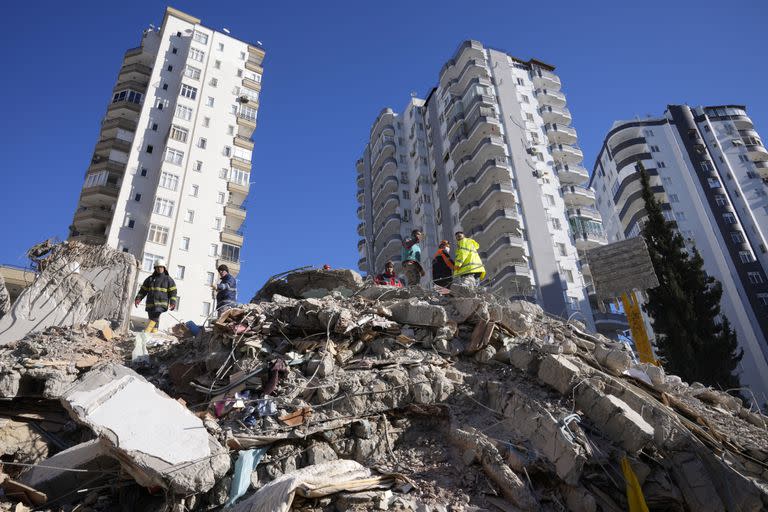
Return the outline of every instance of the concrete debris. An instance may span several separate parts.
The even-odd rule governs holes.
[[[9,312],[11,308],[11,304],[10,295],[6,286],[4,277],[0,274],[0,320],[4,316]]]
[[[47,246],[45,251],[35,250],[37,257],[48,256],[37,265],[41,270],[32,284],[23,290],[8,312],[0,320],[0,347],[22,338],[27,334],[41,331],[51,326],[62,327],[72,327],[103,318],[109,320],[118,331],[123,332],[128,329],[131,307],[130,297],[134,293],[138,272],[137,262],[131,254],[103,246],[84,245],[77,242],[64,242],[57,245]]]
[[[503,300],[477,289],[458,288],[446,296],[414,287],[403,289],[368,285],[350,270],[302,270],[273,277],[252,300],[204,329],[174,329],[165,342],[148,346],[148,361],[131,363],[132,333],[122,334],[107,313],[20,336],[0,349],[0,448],[9,479],[46,497],[49,509],[209,510],[227,506],[239,511],[278,510],[332,511],[336,510],[463,511],[478,510],[609,511],[628,510],[620,462],[626,455],[652,510],[764,510],[768,505],[768,419],[734,395],[685,382],[653,365],[635,364],[625,348],[575,323],[556,320],[530,302]],[[56,264],[40,258],[43,275]]]

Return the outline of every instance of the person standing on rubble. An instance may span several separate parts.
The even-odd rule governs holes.
[[[450,243],[446,240],[442,240],[437,251],[433,257],[432,264],[432,275],[433,283],[446,288],[450,288],[452,282],[452,278],[454,266],[454,262],[450,256]]]
[[[422,232],[417,229],[413,229],[411,236],[402,243],[403,248],[402,252],[401,263],[403,270],[405,274],[408,286],[414,286],[419,285],[421,278],[425,273],[421,265],[421,249],[419,244],[423,238]]]
[[[237,306],[237,287],[236,280],[229,272],[227,265],[222,264],[217,268],[220,278],[218,285],[212,283],[211,287],[216,291],[216,310],[219,317],[226,311]]]
[[[460,285],[473,287],[477,285],[479,281],[485,278],[486,272],[478,251],[480,247],[478,243],[474,240],[465,236],[462,231],[457,231],[455,235],[457,243],[457,249],[455,254],[455,258],[453,275],[454,277],[453,282]]]
[[[178,300],[176,283],[168,274],[165,261],[161,259],[154,262],[154,273],[146,278],[135,298],[135,305],[137,308],[146,295],[145,311],[148,313],[149,323],[146,330],[149,332],[157,332],[160,316],[163,312],[175,310]]]
[[[403,287],[402,281],[396,276],[394,263],[391,261],[387,261],[385,265],[385,270],[382,274],[377,274],[374,278],[374,283],[378,285],[391,286],[399,288]]]

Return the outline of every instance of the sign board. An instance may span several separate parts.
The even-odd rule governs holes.
[[[606,300],[619,297],[634,290],[642,291],[653,288],[659,285],[644,239],[640,237],[635,237],[588,250],[586,255],[596,293],[599,300]]]

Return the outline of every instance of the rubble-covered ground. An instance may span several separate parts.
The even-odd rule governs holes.
[[[635,478],[650,511],[756,511],[768,509],[768,430],[766,418],[734,396],[682,380],[654,366],[635,364],[624,346],[543,313],[538,306],[457,287],[445,296],[419,289],[397,289],[367,285],[352,271],[306,271],[271,282],[254,299],[195,335],[181,328],[153,340],[149,359],[130,360],[135,336],[107,333],[103,323],[31,334],[0,349],[0,449],[5,510],[164,510],[307,511],[381,510],[404,511],[629,511],[627,482]]]

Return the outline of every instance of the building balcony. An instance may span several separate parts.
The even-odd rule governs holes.
[[[391,129],[394,134],[394,128],[395,116],[394,111],[390,108],[383,108],[377,117],[371,129],[369,139],[372,141],[377,140],[380,134],[386,129]]]
[[[537,89],[535,92],[537,98],[542,105],[546,105],[558,107],[564,107],[566,104],[566,99],[564,94],[558,91],[550,89]]]
[[[568,108],[563,107],[545,106],[539,107],[539,112],[545,123],[555,123],[563,125],[569,125],[572,120],[572,116]]]
[[[365,222],[360,222],[357,226],[357,234],[360,236],[365,236],[365,230],[366,226]]]
[[[586,218],[584,219],[594,220],[602,223],[602,218],[598,210],[593,207],[588,206],[584,206],[579,208],[573,208],[567,209],[567,214],[569,218],[571,217]]]
[[[384,263],[388,260],[399,261],[402,247],[402,238],[399,233],[395,233],[388,238],[383,238],[380,243],[378,240],[376,243],[376,258],[374,262],[374,271],[378,269],[383,269]]]
[[[385,136],[381,146],[376,153],[374,158],[372,167],[375,169],[384,163],[387,158],[392,158],[396,151],[395,140],[393,136]]]
[[[607,239],[604,235],[593,233],[582,232],[582,233],[573,233],[574,242],[578,251],[584,251],[607,244]]]
[[[380,190],[384,183],[382,181],[391,176],[393,176],[397,169],[397,161],[391,157],[385,160],[380,167],[374,169],[372,177],[373,182],[372,185],[372,190]]]
[[[263,74],[263,68],[260,64],[260,62],[254,59],[248,59],[245,63],[245,68],[256,73]]]
[[[144,64],[137,62],[132,62],[134,63],[129,63],[122,66],[119,72],[119,79],[126,77],[140,77],[149,78],[152,73],[152,68]]]
[[[256,120],[240,115],[236,115],[236,123],[238,127],[237,135],[244,138],[249,139],[251,138],[256,127]]]
[[[249,193],[250,183],[246,183],[244,184],[231,181],[227,181],[227,189],[230,194],[233,194],[245,196]]]
[[[487,189],[480,198],[463,206],[459,213],[459,219],[462,225],[473,225],[479,222],[489,214],[499,209],[514,209],[516,201],[515,194],[512,188],[503,186],[499,184],[494,184]]]
[[[491,275],[490,286],[496,293],[500,293],[504,296],[510,298],[525,297],[532,296],[533,292],[531,282],[530,270],[525,262],[510,262],[502,268],[493,277]]]
[[[602,334],[610,338],[615,338],[616,333],[622,331],[629,329],[629,325],[626,316],[622,313],[618,313],[593,311],[593,317],[597,331]]]
[[[246,209],[244,205],[238,205],[234,203],[229,203],[224,206],[224,211],[227,226],[231,229],[239,229],[246,218]]]
[[[401,217],[399,213],[394,213],[384,218],[375,233],[375,239],[389,239],[391,236],[400,232],[401,222]]]
[[[768,178],[768,162],[766,161],[757,161],[753,163],[758,174],[764,179]]]
[[[81,206],[76,212],[74,218],[74,223],[76,227],[85,226],[104,225],[109,224],[112,220],[114,212],[112,209],[106,206],[92,206],[94,207]]]
[[[561,81],[559,77],[550,71],[542,69],[537,69],[532,72],[532,80],[535,86],[538,88],[550,90],[559,90],[561,87]]]
[[[587,277],[591,276],[591,269],[586,258],[582,254],[581,258],[577,260],[577,267],[581,272],[583,276]]]
[[[580,164],[583,160],[583,152],[577,146],[562,144],[551,144],[548,148],[554,159],[567,164]]]
[[[229,273],[235,277],[239,274],[240,268],[240,261],[234,261],[224,257],[218,257],[216,264],[217,267],[223,264],[227,266],[229,270]]]
[[[137,121],[132,119],[122,118],[111,118],[103,121],[101,127],[101,134],[102,138],[110,138],[115,136],[117,129],[122,129],[128,131],[135,132],[137,127]]]
[[[585,168],[579,165],[557,164],[554,169],[562,185],[573,185],[585,183],[589,178],[589,173]]]
[[[562,196],[566,206],[573,207],[592,207],[595,203],[595,194],[592,190],[579,186],[562,186],[561,189]]]
[[[95,155],[90,166],[88,167],[87,172],[90,173],[106,170],[118,175],[122,176],[126,170],[127,164],[122,162],[103,157],[100,155]]]
[[[357,191],[356,195],[358,202],[363,202],[364,200],[365,190],[362,188],[358,188]]]
[[[116,184],[110,184],[106,184],[92,187],[84,188],[81,193],[80,200],[81,204],[90,206],[107,203],[113,203],[118,197],[120,190],[120,186]]]
[[[491,264],[498,262],[521,261],[526,257],[525,252],[525,242],[519,235],[512,233],[506,233],[486,248],[481,247],[481,258],[490,266],[496,266]]]
[[[357,265],[358,265],[358,269],[363,272],[369,272],[369,270],[367,267],[367,258],[363,257],[358,260]]]
[[[506,156],[504,140],[500,137],[490,137],[480,141],[475,148],[473,152],[456,161],[454,177],[456,182],[461,182],[474,177],[480,165],[491,159],[504,159],[506,162]]]
[[[252,165],[251,161],[243,158],[237,157],[231,157],[230,162],[230,166],[247,172],[251,172]]]
[[[130,153],[132,145],[132,141],[128,141],[113,137],[111,138],[106,138],[101,140],[96,144],[94,152],[108,156],[111,150],[116,150],[127,154]]]
[[[377,190],[373,198],[373,204],[378,204],[381,198],[389,194],[397,193],[399,186],[399,181],[397,177],[390,174],[385,177],[381,182],[380,186]]]
[[[451,142],[451,156],[455,161],[459,160],[469,153],[482,139],[492,137],[497,137],[501,134],[500,122],[494,117],[481,116],[477,118],[465,133],[457,135]]]
[[[441,85],[446,86],[452,79],[457,78],[470,60],[475,60],[484,61],[485,56],[482,45],[474,41],[469,41],[464,47],[460,49],[458,54],[444,65],[440,72],[440,81]]]
[[[384,197],[384,198],[375,212],[374,217],[374,221],[378,221],[379,219],[383,219],[388,216],[394,213],[398,210],[400,203],[400,199],[398,194],[391,194]]]
[[[117,81],[112,91],[114,94],[122,91],[128,89],[144,94],[146,94],[147,89],[149,84],[148,79],[142,77],[136,78],[124,78]]]
[[[555,124],[554,123],[545,125],[545,130],[549,141],[553,144],[563,144],[568,145],[576,143],[578,139],[576,131],[574,128],[567,126]]]
[[[251,139],[243,137],[236,135],[234,138],[234,145],[252,152],[254,148],[254,143]]]
[[[752,161],[768,161],[768,150],[761,144],[745,144],[748,155]]]
[[[731,119],[735,126],[739,130],[743,130],[754,129],[754,124],[748,116],[733,116]]]
[[[363,220],[365,211],[364,206],[359,206],[356,212],[358,219]]]
[[[107,118],[122,117],[127,117],[130,119],[136,118],[141,111],[142,108],[142,104],[137,103],[125,100],[117,101],[110,103],[107,109]]]
[[[485,162],[475,176],[468,178],[458,184],[457,193],[457,198],[461,204],[466,204],[478,200],[483,193],[493,184],[511,184],[511,175],[506,163],[506,159],[496,158]]]
[[[469,227],[469,229],[465,229],[467,236],[480,239],[478,241],[486,246],[499,238],[504,233],[518,233],[520,230],[520,219],[515,209],[499,209],[489,214],[483,221]],[[466,226],[463,222],[461,226]]]
[[[366,243],[366,239],[365,238],[358,240],[357,245],[358,252],[359,251],[360,251],[364,248]]]
[[[358,187],[359,188],[363,188],[365,183],[365,179],[363,174],[358,174],[356,177],[356,183]]]
[[[242,230],[231,229],[229,228],[224,228],[220,234],[220,240],[221,242],[242,247],[244,240],[244,234]]]
[[[488,71],[483,60],[479,59],[474,59],[476,60],[467,61],[457,77],[455,82],[452,81],[455,87],[460,90],[464,90],[473,79],[489,79]]]

